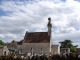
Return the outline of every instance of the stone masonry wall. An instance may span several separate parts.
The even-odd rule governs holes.
[[[52,45],[52,47],[51,51],[52,49],[51,53],[54,54],[60,54],[60,46],[58,45]]]
[[[3,56],[5,51],[6,51],[6,55],[10,54],[9,53],[9,51],[7,47],[8,46],[4,46],[3,52]]]
[[[0,56],[3,55],[3,48],[0,48]]]
[[[39,54],[43,54],[41,53],[45,54],[49,54],[50,48],[50,44],[48,43],[23,43],[22,48],[22,52],[25,53],[30,53],[31,51],[31,47],[33,49],[33,53]]]

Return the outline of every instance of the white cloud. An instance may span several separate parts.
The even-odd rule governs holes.
[[[52,22],[53,28],[52,27],[53,33],[53,37],[52,35],[53,40],[53,44],[55,41],[56,43],[65,39],[70,39],[74,41],[72,42],[78,41],[75,43],[79,44],[78,42],[80,38],[79,39],[80,31],[80,6],[79,8],[80,2],[72,0],[68,0],[65,2],[63,2],[59,0],[37,0],[33,1],[29,0],[30,1],[5,1],[1,2],[0,7],[1,10],[3,11],[8,15],[4,15],[0,16],[0,37],[2,38],[6,38],[7,40],[10,36],[10,40],[12,37],[12,41],[13,39],[18,40],[20,40],[24,38],[23,36],[24,36],[26,30],[31,31],[47,31],[47,18],[50,17],[52,18]]]
[[[6,37],[4,35],[0,34],[0,37],[2,38]]]

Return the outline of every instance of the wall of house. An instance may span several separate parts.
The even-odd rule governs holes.
[[[0,56],[3,55],[3,48],[0,48]]]
[[[17,49],[19,52],[19,54],[22,53],[22,45],[17,45]]]
[[[60,46],[58,44],[58,54],[60,54]]]
[[[70,53],[70,48],[61,48],[61,53]]]
[[[58,45],[52,45],[51,49],[51,53],[54,54],[60,54],[60,46]]]
[[[17,44],[15,43],[9,43],[11,44],[7,47],[10,49],[14,49],[12,48],[17,49]]]
[[[4,48],[0,48],[0,56],[6,54],[4,55],[8,55],[9,51],[7,47],[7,46],[2,47]]]
[[[22,48],[22,52],[25,53],[30,53],[31,51],[31,47],[33,51],[33,53],[39,54],[43,54],[41,53],[45,54],[49,54],[50,52],[50,43],[23,43]]]
[[[5,51],[7,56],[9,53],[9,51],[7,47],[8,46],[4,46],[3,51],[3,56],[5,53]]]

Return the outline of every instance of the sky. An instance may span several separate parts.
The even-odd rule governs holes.
[[[53,44],[60,44],[58,43],[67,39],[71,40],[73,43],[73,45],[78,45],[79,48],[80,46],[80,0],[0,0],[0,40],[3,40],[5,42],[11,42],[13,40],[19,41],[25,38],[24,37],[26,31],[31,32],[46,32],[48,31],[47,26],[48,21],[48,17],[51,17],[52,29],[52,38]]]

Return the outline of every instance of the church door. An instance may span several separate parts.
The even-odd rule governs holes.
[[[6,55],[6,51],[4,51],[4,55]]]

